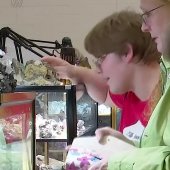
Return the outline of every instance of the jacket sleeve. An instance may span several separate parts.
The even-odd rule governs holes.
[[[115,155],[111,158],[110,159],[108,163],[108,170],[170,170],[170,146],[158,146],[156,147],[138,148],[132,151],[128,152],[124,152],[120,154]]]

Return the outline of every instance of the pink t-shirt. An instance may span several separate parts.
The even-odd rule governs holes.
[[[130,139],[135,140],[139,140],[148,121],[147,120],[144,115],[144,111],[147,111],[148,104],[147,106],[148,101],[142,101],[132,92],[128,92],[122,95],[112,94],[110,91],[110,96],[115,105],[117,105],[120,109],[121,107],[121,117],[119,127],[119,131],[121,131],[124,135]]]

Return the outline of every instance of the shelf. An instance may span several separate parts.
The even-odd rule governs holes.
[[[51,139],[48,138],[44,139],[36,139],[36,142],[67,142],[67,139]]]
[[[45,92],[56,91],[57,89],[57,92],[61,92],[69,90],[73,87],[75,88],[75,85],[66,85],[62,86],[58,85],[59,86],[17,86],[15,90],[17,92],[24,92],[22,91],[27,92],[33,91],[40,92]]]

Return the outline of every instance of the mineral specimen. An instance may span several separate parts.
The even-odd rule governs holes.
[[[39,60],[30,60],[26,62],[25,67],[21,62],[20,64],[17,60],[13,59],[12,62],[13,68],[15,71],[15,79],[16,77],[18,84],[16,85],[28,85],[26,86],[32,85],[36,85],[40,86],[47,85],[59,85],[60,83],[57,79],[54,69],[51,67],[46,63],[42,62]]]
[[[13,72],[8,72],[8,67],[4,65],[0,62],[0,93],[13,92],[15,90],[16,84],[17,81],[14,79]]]

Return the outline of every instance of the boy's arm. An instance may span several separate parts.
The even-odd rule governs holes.
[[[102,77],[102,74],[101,74],[94,70],[87,68],[79,66],[75,66],[70,64],[66,61],[58,57],[46,56],[48,57],[43,57],[41,61],[46,62],[53,67],[57,74],[59,78],[68,78],[75,84],[84,84],[90,97],[92,98],[99,103],[106,103],[106,101],[109,101],[109,96],[108,94],[109,88],[107,84],[107,80]],[[113,103],[111,102],[110,102],[109,105]]]

